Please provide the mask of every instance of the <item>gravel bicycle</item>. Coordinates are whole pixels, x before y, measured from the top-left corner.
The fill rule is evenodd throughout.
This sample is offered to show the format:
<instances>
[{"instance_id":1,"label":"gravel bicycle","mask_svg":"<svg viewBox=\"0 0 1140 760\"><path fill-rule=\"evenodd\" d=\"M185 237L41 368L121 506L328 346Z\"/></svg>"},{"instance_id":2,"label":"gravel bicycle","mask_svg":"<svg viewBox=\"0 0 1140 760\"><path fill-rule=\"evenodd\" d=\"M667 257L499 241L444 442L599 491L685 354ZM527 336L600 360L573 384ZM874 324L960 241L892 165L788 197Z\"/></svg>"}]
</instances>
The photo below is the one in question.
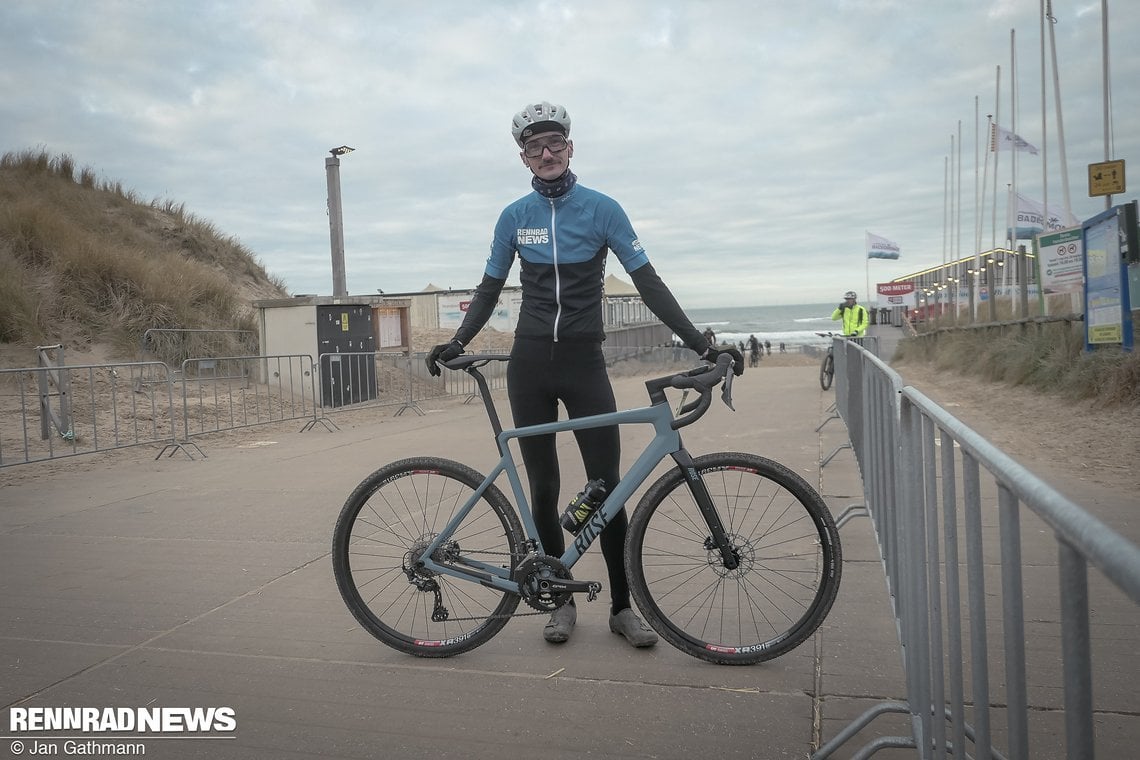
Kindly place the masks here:
<instances>
[{"instance_id":1,"label":"gravel bicycle","mask_svg":"<svg viewBox=\"0 0 1140 760\"><path fill-rule=\"evenodd\" d=\"M834 341L830 339L836 334L831 332L817 332L816 335L829 339L826 353L821 363L819 379L822 390L827 391L831 387L834 375Z\"/></svg>"},{"instance_id":2,"label":"gravel bicycle","mask_svg":"<svg viewBox=\"0 0 1140 760\"><path fill-rule=\"evenodd\" d=\"M833 519L820 495L794 472L774 461L749 453L721 452L694 457L682 446L679 429L696 421L710 408L714 388L723 383L722 399L731 409L732 359L727 356L683 373L646 381L651 406L504 430L480 367L510 358L502 355L462 355L441 365L466 372L476 380L501 458L486 476L456 461L418 456L390 463L365 478L349 496L335 525L332 558L338 589L356 620L374 637L400 651L422 657L447 657L471 650L490 640L517 614L547 615L581 592L594 601L602 587L598 581L574 579L570 570L666 455L676 464L648 488L630 517L625 552L631 595L645 618L663 639L689 655L717 664L754 664L783 655L807 640L824 620L838 592L842 568L840 539ZM619 482L581 526L560 557L543 551L510 444L517 438L617 424L650 424L655 434ZM665 393L668 388L684 391L675 417ZM495 482L505 475L519 510L514 508ZM520 600L535 612L516 613ZM686 404L690 390L700 395Z\"/></svg>"},{"instance_id":3,"label":"gravel bicycle","mask_svg":"<svg viewBox=\"0 0 1140 760\"><path fill-rule=\"evenodd\" d=\"M821 363L820 370L820 384L823 391L829 390L832 384L834 373L834 338L840 337L844 340L848 340L859 345L864 345L864 337L858 336L839 335L838 333L830 332L815 332L818 336L829 339L828 344L827 351Z\"/></svg>"}]
</instances>

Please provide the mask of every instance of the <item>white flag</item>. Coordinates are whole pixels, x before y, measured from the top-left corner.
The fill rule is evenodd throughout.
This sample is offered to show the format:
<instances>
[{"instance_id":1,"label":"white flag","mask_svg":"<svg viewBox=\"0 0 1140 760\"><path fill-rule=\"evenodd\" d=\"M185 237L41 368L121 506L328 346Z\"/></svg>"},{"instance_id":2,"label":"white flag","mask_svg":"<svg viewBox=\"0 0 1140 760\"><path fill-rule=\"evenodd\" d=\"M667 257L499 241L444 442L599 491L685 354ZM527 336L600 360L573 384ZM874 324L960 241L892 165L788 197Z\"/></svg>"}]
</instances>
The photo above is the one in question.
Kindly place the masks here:
<instances>
[{"instance_id":1,"label":"white flag","mask_svg":"<svg viewBox=\"0 0 1140 760\"><path fill-rule=\"evenodd\" d=\"M991 125L991 145L990 149L993 153L999 150L1011 150L1024 151L1034 155L1038 154L1038 149L1018 135L1009 130L1005 130L995 123Z\"/></svg>"},{"instance_id":2,"label":"white flag","mask_svg":"<svg viewBox=\"0 0 1140 760\"><path fill-rule=\"evenodd\" d=\"M899 245L883 237L866 232L866 247L868 259L898 259L900 255L900 249Z\"/></svg>"},{"instance_id":3,"label":"white flag","mask_svg":"<svg viewBox=\"0 0 1140 760\"><path fill-rule=\"evenodd\" d=\"M1025 240L1032 239L1034 235L1043 232L1051 232L1076 226L1081 223L1072 214L1055 206L1050 206L1047 215L1042 203L1017 193L1016 220L1011 238L1017 240Z\"/></svg>"}]
</instances>

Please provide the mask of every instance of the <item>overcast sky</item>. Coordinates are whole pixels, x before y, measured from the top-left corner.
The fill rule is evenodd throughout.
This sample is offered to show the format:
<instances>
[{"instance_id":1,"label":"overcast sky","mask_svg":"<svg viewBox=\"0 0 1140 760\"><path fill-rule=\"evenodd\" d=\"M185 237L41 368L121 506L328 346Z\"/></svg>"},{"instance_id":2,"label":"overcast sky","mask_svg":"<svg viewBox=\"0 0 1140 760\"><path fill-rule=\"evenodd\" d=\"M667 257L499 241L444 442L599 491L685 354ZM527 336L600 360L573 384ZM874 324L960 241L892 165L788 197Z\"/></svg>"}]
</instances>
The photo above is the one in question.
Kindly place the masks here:
<instances>
[{"instance_id":1,"label":"overcast sky","mask_svg":"<svg viewBox=\"0 0 1140 760\"><path fill-rule=\"evenodd\" d=\"M975 97L983 124L995 110L996 66L1002 67L1000 123L1010 127L1010 31L1016 30L1019 93L1016 132L1042 146L1038 0L540 0L209 1L5 0L0 5L0 152L44 148L150 199L170 199L244 244L295 293L332 294L325 158L336 145L357 148L341 162L347 281L351 294L416 291L428 284L472 288L481 277L494 224L503 206L531 189L508 128L512 115L530 101L564 103L573 120L574 168L581 182L616 198L625 207L655 267L685 307L834 301L843 291L905 274L975 250ZM1087 197L1087 164L1104 160L1100 0L1053 0L1073 212L1083 219L1104 209L1104 199ZM1114 147L1111 157L1140 162L1140 1L1109 0ZM961 249L945 242L945 166L960 119L963 133ZM1043 183L1041 161L1020 153L1018 189L1040 201ZM1049 205L1061 200L1056 121L1049 105ZM866 230L900 244L899 261L865 259ZM1001 152L998 179L1003 201L1013 153ZM993 237L986 205L983 249ZM1131 163L1132 186L1140 182L1140 163Z\"/></svg>"}]
</instances>

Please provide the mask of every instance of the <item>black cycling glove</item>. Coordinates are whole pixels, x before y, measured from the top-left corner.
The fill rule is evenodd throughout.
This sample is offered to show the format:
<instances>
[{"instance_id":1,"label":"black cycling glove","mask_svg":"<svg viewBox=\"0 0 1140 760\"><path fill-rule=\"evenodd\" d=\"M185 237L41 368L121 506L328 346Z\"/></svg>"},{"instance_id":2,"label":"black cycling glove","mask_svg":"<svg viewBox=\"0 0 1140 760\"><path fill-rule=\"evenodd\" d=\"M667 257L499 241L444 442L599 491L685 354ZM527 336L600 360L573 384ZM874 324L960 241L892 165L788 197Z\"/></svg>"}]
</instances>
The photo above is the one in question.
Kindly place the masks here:
<instances>
[{"instance_id":1,"label":"black cycling glove","mask_svg":"<svg viewBox=\"0 0 1140 760\"><path fill-rule=\"evenodd\" d=\"M744 371L744 361L741 353L736 347L730 347L718 348L711 346L701 356L702 359L711 363L716 364L719 354L727 354L732 357L734 363L733 367L733 371L736 376L741 376Z\"/></svg>"},{"instance_id":2,"label":"black cycling glove","mask_svg":"<svg viewBox=\"0 0 1140 760\"><path fill-rule=\"evenodd\" d=\"M849 308L847 304L845 302L841 302L837 307L841 312L846 309Z\"/></svg>"},{"instance_id":3,"label":"black cycling glove","mask_svg":"<svg viewBox=\"0 0 1140 760\"><path fill-rule=\"evenodd\" d=\"M454 340L448 343L436 345L431 350L426 358L426 363L429 373L434 376L439 376L441 372L438 362L451 360L463 353L463 346L458 340Z\"/></svg>"}]
</instances>

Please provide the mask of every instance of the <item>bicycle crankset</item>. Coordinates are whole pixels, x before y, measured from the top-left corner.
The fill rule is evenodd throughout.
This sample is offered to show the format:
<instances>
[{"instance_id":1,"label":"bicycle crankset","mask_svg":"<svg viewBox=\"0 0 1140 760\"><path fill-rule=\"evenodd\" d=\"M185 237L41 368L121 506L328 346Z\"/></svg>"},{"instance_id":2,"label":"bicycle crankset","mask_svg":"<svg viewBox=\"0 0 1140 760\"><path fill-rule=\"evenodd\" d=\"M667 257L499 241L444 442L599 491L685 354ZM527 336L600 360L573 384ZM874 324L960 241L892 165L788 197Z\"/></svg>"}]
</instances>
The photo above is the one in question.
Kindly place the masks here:
<instances>
[{"instance_id":1,"label":"bicycle crankset","mask_svg":"<svg viewBox=\"0 0 1140 760\"><path fill-rule=\"evenodd\" d=\"M586 592L588 601L594 601L601 589L601 584L595 581L574 581L569 571L558 559L552 557L531 555L521 562L514 572L513 577L518 582L522 599L532 608L542 611L552 611L566 604L575 592Z\"/></svg>"}]
</instances>

